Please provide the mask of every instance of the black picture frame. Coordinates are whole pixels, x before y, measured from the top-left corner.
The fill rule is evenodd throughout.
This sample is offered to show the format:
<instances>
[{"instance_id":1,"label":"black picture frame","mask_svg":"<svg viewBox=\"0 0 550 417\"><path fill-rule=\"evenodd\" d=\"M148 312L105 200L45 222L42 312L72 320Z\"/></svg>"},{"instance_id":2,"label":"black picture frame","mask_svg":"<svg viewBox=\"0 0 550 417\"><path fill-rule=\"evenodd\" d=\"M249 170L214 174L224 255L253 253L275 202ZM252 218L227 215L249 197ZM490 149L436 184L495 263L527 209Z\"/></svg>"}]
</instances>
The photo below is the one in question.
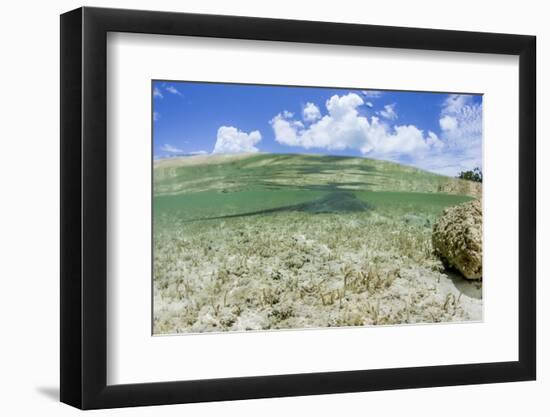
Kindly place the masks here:
<instances>
[{"instance_id":1,"label":"black picture frame","mask_svg":"<svg viewBox=\"0 0 550 417\"><path fill-rule=\"evenodd\" d=\"M536 38L531 36L288 20L83 7L61 15L61 304L60 312L61 328L61 401L82 409L90 409L336 393L534 380L536 376L536 61ZM120 32L311 43L514 55L519 56L519 323L519 361L488 363L264 376L120 385L107 385L107 180L106 41L108 32Z\"/></svg>"}]
</instances>

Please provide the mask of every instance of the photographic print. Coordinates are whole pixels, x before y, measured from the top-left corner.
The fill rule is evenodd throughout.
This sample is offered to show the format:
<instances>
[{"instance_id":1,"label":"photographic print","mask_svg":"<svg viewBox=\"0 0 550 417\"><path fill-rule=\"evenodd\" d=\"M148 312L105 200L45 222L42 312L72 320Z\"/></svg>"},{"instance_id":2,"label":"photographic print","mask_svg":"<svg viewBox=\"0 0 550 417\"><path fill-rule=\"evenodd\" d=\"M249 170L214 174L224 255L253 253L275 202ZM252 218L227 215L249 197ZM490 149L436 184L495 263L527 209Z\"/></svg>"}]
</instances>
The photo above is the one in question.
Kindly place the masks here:
<instances>
[{"instance_id":1,"label":"photographic print","mask_svg":"<svg viewBox=\"0 0 550 417\"><path fill-rule=\"evenodd\" d=\"M482 284L482 121L483 99L482 94L218 83L155 80L151 83L153 252L152 297L153 335L240 331L259 331L363 326L421 324L481 321L483 317Z\"/></svg>"}]
</instances>

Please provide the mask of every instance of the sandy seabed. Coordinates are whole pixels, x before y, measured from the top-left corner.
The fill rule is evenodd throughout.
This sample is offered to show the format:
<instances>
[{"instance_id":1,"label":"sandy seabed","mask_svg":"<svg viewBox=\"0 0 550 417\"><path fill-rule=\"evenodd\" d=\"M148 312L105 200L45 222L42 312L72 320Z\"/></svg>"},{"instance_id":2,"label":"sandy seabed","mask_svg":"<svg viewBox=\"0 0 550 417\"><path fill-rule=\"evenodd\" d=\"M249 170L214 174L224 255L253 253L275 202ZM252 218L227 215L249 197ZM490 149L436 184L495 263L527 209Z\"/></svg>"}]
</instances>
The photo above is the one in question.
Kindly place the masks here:
<instances>
[{"instance_id":1,"label":"sandy seabed","mask_svg":"<svg viewBox=\"0 0 550 417\"><path fill-rule=\"evenodd\" d=\"M482 321L482 286L480 281L469 281L445 269L432 250L431 233L435 217L428 215L385 215L377 211L367 211L355 213L309 213L288 211L277 213L187 222L167 219L157 219L154 230L154 245L153 310L155 334L310 328L474 321Z\"/></svg>"}]
</instances>

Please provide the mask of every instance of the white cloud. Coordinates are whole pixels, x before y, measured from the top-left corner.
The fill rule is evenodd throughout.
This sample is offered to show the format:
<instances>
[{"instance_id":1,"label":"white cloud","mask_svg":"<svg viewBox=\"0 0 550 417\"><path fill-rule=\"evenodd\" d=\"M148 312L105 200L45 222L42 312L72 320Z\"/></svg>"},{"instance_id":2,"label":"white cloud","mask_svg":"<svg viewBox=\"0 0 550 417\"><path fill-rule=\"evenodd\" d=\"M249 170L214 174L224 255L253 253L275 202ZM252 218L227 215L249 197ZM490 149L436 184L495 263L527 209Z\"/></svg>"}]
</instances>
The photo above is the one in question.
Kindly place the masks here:
<instances>
[{"instance_id":1,"label":"white cloud","mask_svg":"<svg viewBox=\"0 0 550 417\"><path fill-rule=\"evenodd\" d=\"M472 96L468 95L459 95L453 94L446 99L443 105L439 122L442 130L442 138L448 147L464 159L475 160L474 164L481 167L482 127L482 107L480 103L475 103ZM474 168L473 166L468 169Z\"/></svg>"},{"instance_id":2,"label":"white cloud","mask_svg":"<svg viewBox=\"0 0 550 417\"><path fill-rule=\"evenodd\" d=\"M342 119L348 116L353 115L357 115L357 111L356 108L365 103L357 94L353 93L349 93L343 96L333 95L326 103L326 107L330 115L331 116L337 119Z\"/></svg>"},{"instance_id":3,"label":"white cloud","mask_svg":"<svg viewBox=\"0 0 550 417\"><path fill-rule=\"evenodd\" d=\"M287 110L284 110L283 112L283 116L286 118L292 118L294 115L295 114Z\"/></svg>"},{"instance_id":4,"label":"white cloud","mask_svg":"<svg viewBox=\"0 0 550 417\"><path fill-rule=\"evenodd\" d=\"M414 125L397 125L393 123L397 116L394 105L384 105L385 118L360 114L360 108L367 105L362 97L355 93L340 96L335 95L325 102L326 114L319 110L319 117L314 121L305 125L302 121L294 119L283 112L276 115L270 122L277 142L289 146L301 147L305 149L315 148L329 150L355 150L366 156L408 164L447 175L456 175L459 171L481 166L481 104L475 104L472 96L448 97L439 114L439 122L441 129L439 135L431 131L426 131ZM307 115L303 113L304 121Z\"/></svg>"},{"instance_id":5,"label":"white cloud","mask_svg":"<svg viewBox=\"0 0 550 417\"><path fill-rule=\"evenodd\" d=\"M443 113L457 113L463 108L471 103L472 99L472 95L456 94L450 94L446 99L443 106Z\"/></svg>"},{"instance_id":6,"label":"white cloud","mask_svg":"<svg viewBox=\"0 0 550 417\"><path fill-rule=\"evenodd\" d=\"M160 148L161 150L161 151L169 153L182 153L185 152L181 149L173 146L169 144L165 144Z\"/></svg>"},{"instance_id":7,"label":"white cloud","mask_svg":"<svg viewBox=\"0 0 550 417\"><path fill-rule=\"evenodd\" d=\"M189 152L189 154L194 156L197 155L204 155L208 154L208 152L203 150L198 150L200 151L195 151Z\"/></svg>"},{"instance_id":8,"label":"white cloud","mask_svg":"<svg viewBox=\"0 0 550 417\"><path fill-rule=\"evenodd\" d=\"M319 108L313 103L311 102L307 102L303 110L303 119L308 122L312 122L320 118L321 114Z\"/></svg>"},{"instance_id":9,"label":"white cloud","mask_svg":"<svg viewBox=\"0 0 550 417\"><path fill-rule=\"evenodd\" d=\"M451 131L455 130L458 126L457 120L454 116L445 115L439 120L440 128L444 131Z\"/></svg>"},{"instance_id":10,"label":"white cloud","mask_svg":"<svg viewBox=\"0 0 550 417\"><path fill-rule=\"evenodd\" d=\"M374 106L372 102L368 101L369 102L365 102L365 105L370 108L374 108L372 107Z\"/></svg>"},{"instance_id":11,"label":"white cloud","mask_svg":"<svg viewBox=\"0 0 550 417\"><path fill-rule=\"evenodd\" d=\"M411 125L407 126L395 126L391 128L374 116L369 119L359 114L358 108L365 103L360 96L354 93L350 93L342 96L334 95L325 104L328 113L306 128L300 121L285 119L282 114L276 115L270 122L275 134L275 140L280 143L291 146L299 146L307 149L316 148L331 150L342 150L346 149L357 150L364 154L388 156L424 151L430 148L435 143L433 139L428 143L429 136L425 138L422 130Z\"/></svg>"},{"instance_id":12,"label":"white cloud","mask_svg":"<svg viewBox=\"0 0 550 417\"><path fill-rule=\"evenodd\" d=\"M392 104L384 105L384 109L379 112L380 115L385 118L391 120L395 120L399 117L398 116L395 110L395 103Z\"/></svg>"},{"instance_id":13,"label":"white cloud","mask_svg":"<svg viewBox=\"0 0 550 417\"><path fill-rule=\"evenodd\" d=\"M171 85L170 85L166 87L165 90L170 93L176 95L183 96L183 94L175 87Z\"/></svg>"},{"instance_id":14,"label":"white cloud","mask_svg":"<svg viewBox=\"0 0 550 417\"><path fill-rule=\"evenodd\" d=\"M161 91L156 86L153 90L153 97L156 98L160 98L162 99L164 97Z\"/></svg>"},{"instance_id":15,"label":"white cloud","mask_svg":"<svg viewBox=\"0 0 550 417\"><path fill-rule=\"evenodd\" d=\"M275 134L275 140L280 143L291 146L299 146L297 131L298 126L295 124L296 122L287 120L284 116L284 114L278 113L270 122Z\"/></svg>"},{"instance_id":16,"label":"white cloud","mask_svg":"<svg viewBox=\"0 0 550 417\"><path fill-rule=\"evenodd\" d=\"M426 141L429 146L434 148L437 149L442 149L444 146L444 144L434 132L430 131L428 133L427 139Z\"/></svg>"},{"instance_id":17,"label":"white cloud","mask_svg":"<svg viewBox=\"0 0 550 417\"><path fill-rule=\"evenodd\" d=\"M160 116L161 115L157 112L153 112L153 121L155 121L155 122L159 120Z\"/></svg>"},{"instance_id":18,"label":"white cloud","mask_svg":"<svg viewBox=\"0 0 550 417\"><path fill-rule=\"evenodd\" d=\"M217 140L214 149L212 153L231 153L254 152L260 151L254 145L261 141L261 135L259 131L251 131L250 133L246 133L232 126L222 126L218 129L217 136Z\"/></svg>"},{"instance_id":19,"label":"white cloud","mask_svg":"<svg viewBox=\"0 0 550 417\"><path fill-rule=\"evenodd\" d=\"M403 125L401 126L394 126L393 131L381 139L374 150L375 154L383 155L404 154L412 154L417 152L429 150L429 146L424 137L423 131L412 125Z\"/></svg>"},{"instance_id":20,"label":"white cloud","mask_svg":"<svg viewBox=\"0 0 550 417\"><path fill-rule=\"evenodd\" d=\"M375 90L365 90L361 91L362 94L365 98L369 98L374 99L379 98L382 96L383 92Z\"/></svg>"},{"instance_id":21,"label":"white cloud","mask_svg":"<svg viewBox=\"0 0 550 417\"><path fill-rule=\"evenodd\" d=\"M471 95L462 95L452 94L445 99L440 114L439 123L441 130L441 136L434 147L435 151L419 162L422 168L447 175L455 176L461 171L470 170L476 167L482 168L482 104L476 103Z\"/></svg>"}]
</instances>

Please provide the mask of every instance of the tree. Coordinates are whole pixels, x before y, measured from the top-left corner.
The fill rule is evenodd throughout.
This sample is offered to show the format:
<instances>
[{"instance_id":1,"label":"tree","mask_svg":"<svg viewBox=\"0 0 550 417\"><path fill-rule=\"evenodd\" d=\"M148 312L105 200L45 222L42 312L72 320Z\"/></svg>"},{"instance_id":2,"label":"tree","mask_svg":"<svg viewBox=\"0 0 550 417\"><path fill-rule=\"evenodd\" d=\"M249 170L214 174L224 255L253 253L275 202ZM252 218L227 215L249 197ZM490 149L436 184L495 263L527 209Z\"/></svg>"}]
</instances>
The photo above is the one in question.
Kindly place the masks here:
<instances>
[{"instance_id":1,"label":"tree","mask_svg":"<svg viewBox=\"0 0 550 417\"><path fill-rule=\"evenodd\" d=\"M468 180L470 181L482 183L483 175L481 170L478 166L472 170L465 171L461 171L457 178Z\"/></svg>"}]
</instances>

